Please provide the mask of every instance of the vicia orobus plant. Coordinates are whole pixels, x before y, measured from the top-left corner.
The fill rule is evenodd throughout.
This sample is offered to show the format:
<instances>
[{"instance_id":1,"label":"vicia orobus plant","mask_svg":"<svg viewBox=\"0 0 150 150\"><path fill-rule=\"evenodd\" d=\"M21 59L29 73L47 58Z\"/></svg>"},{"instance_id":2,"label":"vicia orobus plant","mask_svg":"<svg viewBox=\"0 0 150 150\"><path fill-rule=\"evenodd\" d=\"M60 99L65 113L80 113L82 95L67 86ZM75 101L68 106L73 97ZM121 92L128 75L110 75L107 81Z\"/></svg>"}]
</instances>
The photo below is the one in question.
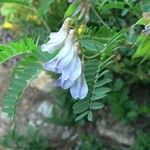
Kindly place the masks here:
<instances>
[{"instance_id":1,"label":"vicia orobus plant","mask_svg":"<svg viewBox=\"0 0 150 150\"><path fill-rule=\"evenodd\" d=\"M93 29L86 24L91 20L90 15L91 11L97 14L94 8L93 3L87 0L72 0L70 5L65 14L65 18L63 23L61 27L58 32L51 32L49 38L49 39L46 43L44 40L42 45L38 45L38 41L34 43L34 40L29 38L23 39L18 42L12 42L8 44L4 45L0 45L0 64L10 59L15 56L22 55L22 59L18 63L15 68L12 77L8 90L3 100L3 111L7 113L14 118L16 115L16 109L17 105L23 94L26 88L30 83L33 79L37 78L41 71L45 70L49 72L49 73L54 72L59 76L54 83L54 88L60 87L67 91L70 90L69 96L71 101L73 101L73 112L76 116L75 120L77 121L85 117L90 121L94 120L93 119L93 111L103 108L105 106L99 101L106 97L111 90L109 84L112 80L109 74L109 68L113 63L115 52L119 48L120 44L124 39L124 31L116 32L114 31L104 24L101 26L100 30Z\"/></svg>"}]
</instances>

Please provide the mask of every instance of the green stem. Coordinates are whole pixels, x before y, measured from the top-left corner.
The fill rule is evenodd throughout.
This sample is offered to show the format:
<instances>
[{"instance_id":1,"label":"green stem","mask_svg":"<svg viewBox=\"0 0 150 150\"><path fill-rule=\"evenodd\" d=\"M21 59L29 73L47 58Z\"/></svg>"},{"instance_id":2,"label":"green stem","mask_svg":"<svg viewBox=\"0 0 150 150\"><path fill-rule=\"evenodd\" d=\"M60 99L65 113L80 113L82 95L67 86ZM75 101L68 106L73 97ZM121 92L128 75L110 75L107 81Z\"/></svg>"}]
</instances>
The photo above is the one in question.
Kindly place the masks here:
<instances>
[{"instance_id":1,"label":"green stem","mask_svg":"<svg viewBox=\"0 0 150 150\"><path fill-rule=\"evenodd\" d=\"M93 59L99 56L99 54L96 54L92 56L86 56L84 53L84 57L88 59Z\"/></svg>"},{"instance_id":2,"label":"green stem","mask_svg":"<svg viewBox=\"0 0 150 150\"><path fill-rule=\"evenodd\" d=\"M95 8L91 5L91 7L93 11L98 18L101 23L105 26L109 28L109 26L105 23L101 17L97 12Z\"/></svg>"}]
</instances>

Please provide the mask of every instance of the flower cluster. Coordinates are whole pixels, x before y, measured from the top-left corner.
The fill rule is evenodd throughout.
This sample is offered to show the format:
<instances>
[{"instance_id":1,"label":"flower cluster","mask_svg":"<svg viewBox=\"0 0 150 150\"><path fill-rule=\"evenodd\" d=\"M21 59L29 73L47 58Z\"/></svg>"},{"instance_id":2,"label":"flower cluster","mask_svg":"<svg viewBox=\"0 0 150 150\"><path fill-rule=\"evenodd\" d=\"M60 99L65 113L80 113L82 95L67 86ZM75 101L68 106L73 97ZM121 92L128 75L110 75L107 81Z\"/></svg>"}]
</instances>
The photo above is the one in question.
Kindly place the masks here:
<instances>
[{"instance_id":1,"label":"flower cluster","mask_svg":"<svg viewBox=\"0 0 150 150\"><path fill-rule=\"evenodd\" d=\"M70 22L70 18L67 18L64 22L61 28L58 32L50 34L50 39L47 43L42 45L41 47L42 51L46 51L50 53L54 52L55 50L60 49L59 53L52 59L44 64L44 66L45 70L54 72L60 74L60 75L59 79L55 82L56 86L62 87L64 89L70 89L71 94L74 99L84 99L86 96L88 92L88 87L86 82L85 77L82 70L82 63L78 54L79 49L79 45L76 41L74 37L75 37L75 30L73 29L70 30L69 26Z\"/></svg>"}]
</instances>

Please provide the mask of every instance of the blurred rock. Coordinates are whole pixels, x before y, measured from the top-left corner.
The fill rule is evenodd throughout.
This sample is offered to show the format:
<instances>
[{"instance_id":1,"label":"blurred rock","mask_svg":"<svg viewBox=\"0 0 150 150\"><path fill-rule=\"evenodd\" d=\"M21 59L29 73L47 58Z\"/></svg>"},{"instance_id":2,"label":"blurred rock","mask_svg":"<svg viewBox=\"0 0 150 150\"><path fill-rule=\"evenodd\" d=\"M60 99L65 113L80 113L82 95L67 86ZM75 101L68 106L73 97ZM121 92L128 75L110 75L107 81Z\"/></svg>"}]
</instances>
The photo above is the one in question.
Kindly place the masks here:
<instances>
[{"instance_id":1,"label":"blurred rock","mask_svg":"<svg viewBox=\"0 0 150 150\"><path fill-rule=\"evenodd\" d=\"M6 68L1 65L0 68L0 107L2 103L2 98L7 88L9 80L8 81L9 77L9 69Z\"/></svg>"},{"instance_id":2,"label":"blurred rock","mask_svg":"<svg viewBox=\"0 0 150 150\"><path fill-rule=\"evenodd\" d=\"M43 101L45 102L42 102L39 106L37 110L37 112L43 115L44 117L51 118L52 116L53 105L47 102L47 101Z\"/></svg>"},{"instance_id":3,"label":"blurred rock","mask_svg":"<svg viewBox=\"0 0 150 150\"><path fill-rule=\"evenodd\" d=\"M67 128L66 128L62 135L62 139L64 140L68 139L71 135L71 131Z\"/></svg>"},{"instance_id":4,"label":"blurred rock","mask_svg":"<svg viewBox=\"0 0 150 150\"><path fill-rule=\"evenodd\" d=\"M45 73L47 72L43 71L39 74L39 75L37 79L33 80L31 83L31 87L33 87L37 89L41 90L45 92L49 92L50 90L51 88L52 90L53 82L53 81L49 75Z\"/></svg>"},{"instance_id":5,"label":"blurred rock","mask_svg":"<svg viewBox=\"0 0 150 150\"><path fill-rule=\"evenodd\" d=\"M96 123L98 131L100 136L110 139L118 143L129 146L133 144L135 140L134 134L131 133L133 133L133 129L131 127L127 126L124 125L117 122L116 124L114 121L113 125L108 123L107 121L102 119L102 120L96 122L98 123Z\"/></svg>"},{"instance_id":6,"label":"blurred rock","mask_svg":"<svg viewBox=\"0 0 150 150\"><path fill-rule=\"evenodd\" d=\"M3 136L11 126L12 121L11 120L7 115L7 114L3 112L0 110L0 136Z\"/></svg>"}]
</instances>

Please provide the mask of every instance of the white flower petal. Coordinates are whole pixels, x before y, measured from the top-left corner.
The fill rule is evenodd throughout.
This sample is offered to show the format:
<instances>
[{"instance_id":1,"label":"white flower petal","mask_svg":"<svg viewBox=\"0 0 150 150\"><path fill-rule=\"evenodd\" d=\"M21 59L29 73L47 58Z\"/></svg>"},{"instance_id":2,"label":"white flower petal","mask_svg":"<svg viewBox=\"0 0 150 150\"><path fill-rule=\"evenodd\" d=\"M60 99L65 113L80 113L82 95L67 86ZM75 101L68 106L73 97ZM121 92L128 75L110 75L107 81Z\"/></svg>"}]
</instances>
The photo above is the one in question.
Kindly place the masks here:
<instances>
[{"instance_id":1,"label":"white flower petal","mask_svg":"<svg viewBox=\"0 0 150 150\"><path fill-rule=\"evenodd\" d=\"M41 46L41 50L44 52L48 52L53 53L55 50L60 49L63 43L63 40L62 42L58 41L60 42L51 42L44 44Z\"/></svg>"},{"instance_id":2,"label":"white flower petal","mask_svg":"<svg viewBox=\"0 0 150 150\"><path fill-rule=\"evenodd\" d=\"M60 49L63 45L64 41L66 38L68 33L69 25L70 20L67 18L64 22L64 23L59 31L60 32L52 32L49 37L50 39L47 43L42 45L41 48L43 52L47 51L47 52L51 53L58 49Z\"/></svg>"}]
</instances>

